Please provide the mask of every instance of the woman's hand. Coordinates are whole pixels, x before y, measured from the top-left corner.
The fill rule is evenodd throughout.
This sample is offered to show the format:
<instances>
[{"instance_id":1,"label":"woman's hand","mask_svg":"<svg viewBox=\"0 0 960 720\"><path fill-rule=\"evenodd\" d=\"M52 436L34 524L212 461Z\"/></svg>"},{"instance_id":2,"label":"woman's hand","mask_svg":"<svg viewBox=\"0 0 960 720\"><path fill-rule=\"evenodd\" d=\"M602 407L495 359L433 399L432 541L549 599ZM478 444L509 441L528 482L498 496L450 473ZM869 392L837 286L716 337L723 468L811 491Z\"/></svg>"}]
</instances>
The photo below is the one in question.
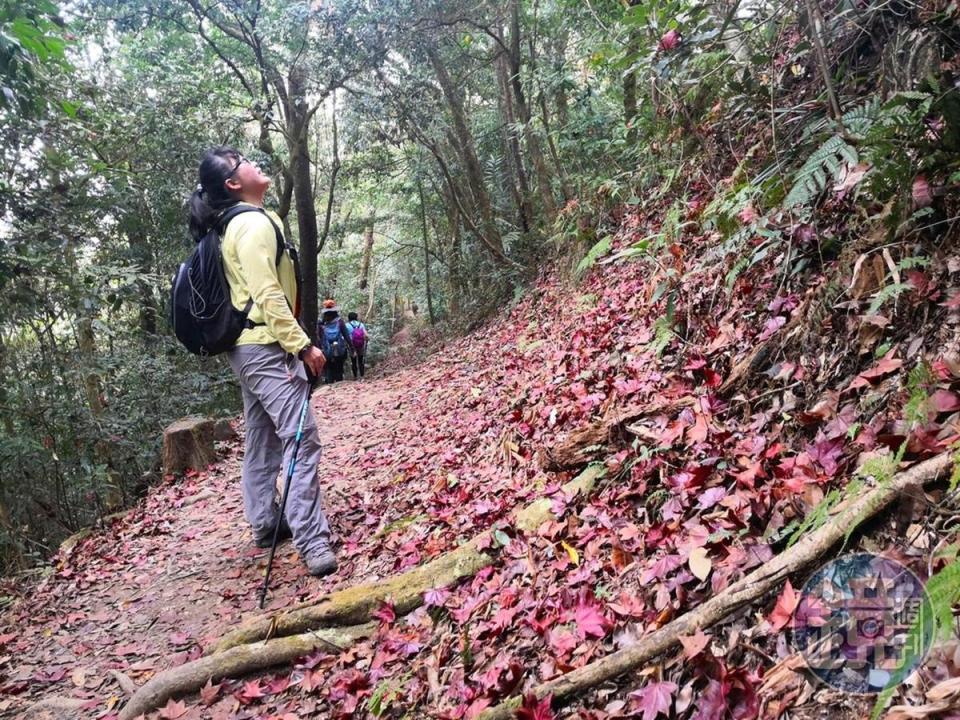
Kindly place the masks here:
<instances>
[{"instance_id":1,"label":"woman's hand","mask_svg":"<svg viewBox=\"0 0 960 720\"><path fill-rule=\"evenodd\" d=\"M317 377L322 375L324 366L326 362L323 352L318 348L311 345L302 354L302 359L304 363L309 369L312 374Z\"/></svg>"}]
</instances>

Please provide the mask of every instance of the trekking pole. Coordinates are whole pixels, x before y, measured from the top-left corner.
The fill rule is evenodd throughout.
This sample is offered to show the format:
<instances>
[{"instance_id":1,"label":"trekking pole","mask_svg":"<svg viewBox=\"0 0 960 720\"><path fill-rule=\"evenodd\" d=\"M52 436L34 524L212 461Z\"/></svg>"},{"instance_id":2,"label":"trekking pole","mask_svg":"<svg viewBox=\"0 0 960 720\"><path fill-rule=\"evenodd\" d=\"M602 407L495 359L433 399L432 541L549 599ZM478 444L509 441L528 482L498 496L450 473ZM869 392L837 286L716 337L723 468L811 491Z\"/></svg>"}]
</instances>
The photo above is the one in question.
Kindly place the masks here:
<instances>
[{"instance_id":1,"label":"trekking pole","mask_svg":"<svg viewBox=\"0 0 960 720\"><path fill-rule=\"evenodd\" d=\"M281 498L278 517L268 558L264 581L259 597L258 604L259 609L263 609L266 594L268 590L270 576L279 534L284 516L285 508L292 479L295 470L302 437L304 421L308 410L310 396L314 386L313 380L311 380L301 408L297 431L295 438L293 453L288 469Z\"/></svg>"}]
</instances>

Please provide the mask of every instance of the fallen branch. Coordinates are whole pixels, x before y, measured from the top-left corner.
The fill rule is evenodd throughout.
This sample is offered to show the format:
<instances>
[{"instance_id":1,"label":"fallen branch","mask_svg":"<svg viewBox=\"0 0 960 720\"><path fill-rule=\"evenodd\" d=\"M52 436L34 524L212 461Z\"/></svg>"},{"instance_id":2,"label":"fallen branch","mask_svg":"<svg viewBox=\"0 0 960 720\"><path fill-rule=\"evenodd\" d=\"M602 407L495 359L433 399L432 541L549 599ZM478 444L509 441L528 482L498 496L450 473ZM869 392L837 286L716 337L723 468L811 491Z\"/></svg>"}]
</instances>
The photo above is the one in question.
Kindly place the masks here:
<instances>
[{"instance_id":1,"label":"fallen branch","mask_svg":"<svg viewBox=\"0 0 960 720\"><path fill-rule=\"evenodd\" d=\"M372 635L376 628L375 622L344 628L326 629L270 640L266 642L236 647L222 653L204 658L161 672L140 688L119 714L119 720L132 720L162 705L172 698L196 691L208 682L224 678L241 676L251 672L289 663L318 649L326 649L337 654L359 640Z\"/></svg>"},{"instance_id":2,"label":"fallen branch","mask_svg":"<svg viewBox=\"0 0 960 720\"><path fill-rule=\"evenodd\" d=\"M312 604L304 604L279 614L255 617L221 639L205 657L159 673L139 689L120 715L120 720L129 720L157 707L168 699L197 691L211 678L235 677L289 662L327 643L340 650L372 632L373 613L385 602L391 602L398 617L421 606L426 591L446 586L473 575L495 561L494 555L480 550L490 542L486 531L464 545L418 568L380 582L360 585L332 593ZM553 515L549 498L542 498L514 513L513 525L523 532L531 532ZM605 472L604 466L596 464L588 467L562 488L566 493L588 496Z\"/></svg>"},{"instance_id":3,"label":"fallen branch","mask_svg":"<svg viewBox=\"0 0 960 720\"><path fill-rule=\"evenodd\" d=\"M536 686L531 690L539 700L550 695L556 703L637 668L676 645L681 637L691 635L698 629L706 629L721 621L737 609L757 600L777 587L785 577L806 567L849 534L856 526L880 512L908 488L933 481L949 470L953 458L948 454L943 454L922 462L897 475L888 483L879 485L839 507L831 520L821 528L801 538L797 543L706 602L652 633L633 646L616 652L556 679ZM480 720L507 720L521 704L521 698L514 697L480 714Z\"/></svg>"}]
</instances>

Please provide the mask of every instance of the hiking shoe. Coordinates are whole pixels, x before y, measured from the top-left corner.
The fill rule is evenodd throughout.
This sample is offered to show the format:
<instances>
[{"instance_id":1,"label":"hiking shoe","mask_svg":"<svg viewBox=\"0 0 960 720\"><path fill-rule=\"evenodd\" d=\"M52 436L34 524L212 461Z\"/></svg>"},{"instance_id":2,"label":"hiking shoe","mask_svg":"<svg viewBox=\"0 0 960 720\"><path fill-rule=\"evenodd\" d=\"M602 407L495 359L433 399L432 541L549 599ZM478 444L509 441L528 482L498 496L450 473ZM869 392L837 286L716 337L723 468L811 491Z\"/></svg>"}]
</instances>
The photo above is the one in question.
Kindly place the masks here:
<instances>
[{"instance_id":1,"label":"hiking shoe","mask_svg":"<svg viewBox=\"0 0 960 720\"><path fill-rule=\"evenodd\" d=\"M328 547L325 549L311 553L304 558L305 563L311 575L319 577L331 574L337 571L338 567L338 563L335 555L331 549Z\"/></svg>"},{"instance_id":2,"label":"hiking shoe","mask_svg":"<svg viewBox=\"0 0 960 720\"><path fill-rule=\"evenodd\" d=\"M267 534L255 537L255 543L257 547L263 549L271 547L273 540L273 535L274 529L270 528ZM278 544L292 537L292 532L285 518L281 518L279 531L277 539Z\"/></svg>"}]
</instances>

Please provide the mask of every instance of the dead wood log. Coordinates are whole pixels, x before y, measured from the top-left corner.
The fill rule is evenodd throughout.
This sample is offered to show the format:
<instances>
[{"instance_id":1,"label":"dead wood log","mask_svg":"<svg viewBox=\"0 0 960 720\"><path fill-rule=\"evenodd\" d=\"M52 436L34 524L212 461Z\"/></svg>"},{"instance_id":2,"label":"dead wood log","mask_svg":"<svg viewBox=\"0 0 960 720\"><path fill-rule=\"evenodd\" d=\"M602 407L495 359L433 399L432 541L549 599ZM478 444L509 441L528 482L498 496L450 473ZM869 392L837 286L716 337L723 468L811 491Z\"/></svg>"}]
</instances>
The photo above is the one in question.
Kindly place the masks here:
<instances>
[{"instance_id":1,"label":"dead wood log","mask_svg":"<svg viewBox=\"0 0 960 720\"><path fill-rule=\"evenodd\" d=\"M890 482L879 485L839 506L827 524L800 539L797 543L706 602L640 640L636 645L620 650L558 678L538 685L531 690L539 700L550 695L556 703L639 667L679 643L679 638L715 625L740 607L756 601L777 587L787 576L808 566L844 538L861 523L883 510L908 488L933 481L949 470L952 463L951 455L943 454L917 464L894 477ZM481 713L480 720L508 720L521 704L521 697L513 697Z\"/></svg>"},{"instance_id":2,"label":"dead wood log","mask_svg":"<svg viewBox=\"0 0 960 720\"><path fill-rule=\"evenodd\" d=\"M426 591L448 585L470 576L494 562L494 555L480 550L488 533L482 533L470 542L420 567L381 582L361 585L332 593L313 604L305 604L279 615L255 617L221 639L205 657L160 673L139 689L120 715L120 720L130 720L157 707L171 698L197 691L211 678L235 677L289 662L327 643L343 649L353 642L372 633L374 625L367 622L384 601L392 602L397 616L405 614L420 606ZM552 516L551 501L543 497L513 514L513 525L523 532L531 532ZM575 478L562 487L565 492L587 497L606 472L604 465L595 464L588 467Z\"/></svg>"},{"instance_id":3,"label":"dead wood log","mask_svg":"<svg viewBox=\"0 0 960 720\"><path fill-rule=\"evenodd\" d=\"M188 417L175 421L164 430L163 437L162 464L164 473L176 475L190 468L202 471L217 458L214 444L215 426L213 419L201 417Z\"/></svg>"},{"instance_id":4,"label":"dead wood log","mask_svg":"<svg viewBox=\"0 0 960 720\"><path fill-rule=\"evenodd\" d=\"M342 651L359 640L373 634L376 629L375 622L343 628L324 629L233 648L225 652L203 658L159 673L139 689L119 714L119 720L132 720L164 704L170 699L195 691L210 681L241 676L256 671L285 664L319 649L326 649L335 653Z\"/></svg>"}]
</instances>

